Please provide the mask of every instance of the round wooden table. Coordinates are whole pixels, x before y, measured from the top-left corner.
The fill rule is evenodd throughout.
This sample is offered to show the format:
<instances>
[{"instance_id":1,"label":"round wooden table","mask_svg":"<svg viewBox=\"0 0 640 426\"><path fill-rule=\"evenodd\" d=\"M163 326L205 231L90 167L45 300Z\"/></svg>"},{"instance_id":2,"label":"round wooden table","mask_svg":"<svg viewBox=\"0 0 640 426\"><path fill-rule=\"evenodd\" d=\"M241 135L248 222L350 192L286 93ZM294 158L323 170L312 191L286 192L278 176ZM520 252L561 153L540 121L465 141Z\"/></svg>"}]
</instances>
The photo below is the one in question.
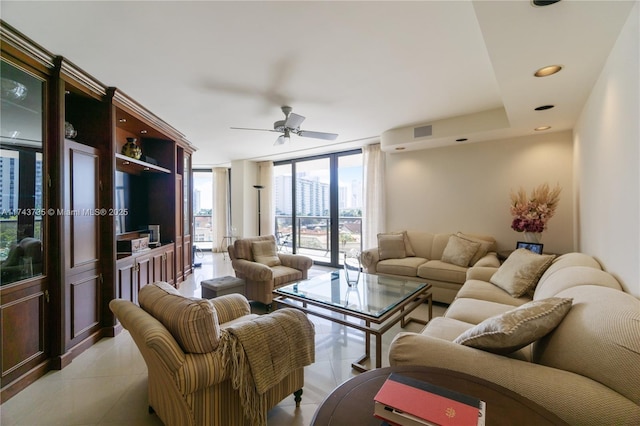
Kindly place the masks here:
<instances>
[{"instance_id":1,"label":"round wooden table","mask_svg":"<svg viewBox=\"0 0 640 426\"><path fill-rule=\"evenodd\" d=\"M373 417L374 407L374 397L390 373L396 373L444 387L478 398L486 402L486 425L563 425L567 424L554 414L537 404L512 391L482 379L462 373L439 368L415 366L399 366L376 369L366 372L345 382L333 391L317 409L311 424L316 426L371 425L380 426L381 420Z\"/></svg>"}]
</instances>

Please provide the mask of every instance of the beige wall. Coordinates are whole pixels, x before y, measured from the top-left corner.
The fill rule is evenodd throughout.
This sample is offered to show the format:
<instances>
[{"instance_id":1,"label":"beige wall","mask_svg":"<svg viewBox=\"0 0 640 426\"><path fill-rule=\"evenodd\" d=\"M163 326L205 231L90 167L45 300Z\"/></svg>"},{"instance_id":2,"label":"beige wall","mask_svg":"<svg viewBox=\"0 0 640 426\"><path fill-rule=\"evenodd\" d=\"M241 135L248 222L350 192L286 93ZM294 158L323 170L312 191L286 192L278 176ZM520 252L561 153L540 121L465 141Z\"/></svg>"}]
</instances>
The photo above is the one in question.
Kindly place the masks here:
<instances>
[{"instance_id":1,"label":"beige wall","mask_svg":"<svg viewBox=\"0 0 640 426\"><path fill-rule=\"evenodd\" d=\"M546 182L552 185L559 183L562 188L561 199L556 215L549 221L548 230L543 233L542 241L545 251L560 253L574 251L572 160L573 156L571 132L567 131L511 139L477 143L471 143L450 147L400 153L387 154L387 231L406 229L434 232L463 232L488 234L497 238L499 250L514 249L517 241L522 239L522 234L514 231L510 227L512 217L509 212L511 189L516 190L522 185L528 192L537 185Z\"/></svg>"},{"instance_id":2,"label":"beige wall","mask_svg":"<svg viewBox=\"0 0 640 426\"><path fill-rule=\"evenodd\" d=\"M640 114L639 54L640 50L640 6L636 3L582 112L574 132L576 155L575 179L579 215L577 223L579 228L579 249L596 257L607 271L611 272L622 284L625 290L639 297L640 293L640 134L639 126Z\"/></svg>"}]
</instances>

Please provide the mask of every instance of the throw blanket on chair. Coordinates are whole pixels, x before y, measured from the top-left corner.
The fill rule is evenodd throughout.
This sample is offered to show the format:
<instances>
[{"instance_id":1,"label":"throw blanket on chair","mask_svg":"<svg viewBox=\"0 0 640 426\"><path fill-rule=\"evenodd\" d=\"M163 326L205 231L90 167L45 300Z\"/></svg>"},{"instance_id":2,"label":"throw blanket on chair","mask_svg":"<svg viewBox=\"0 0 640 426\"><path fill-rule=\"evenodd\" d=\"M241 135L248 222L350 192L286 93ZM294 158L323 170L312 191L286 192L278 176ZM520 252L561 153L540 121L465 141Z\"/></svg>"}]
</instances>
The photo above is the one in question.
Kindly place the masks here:
<instances>
[{"instance_id":1,"label":"throw blanket on chair","mask_svg":"<svg viewBox=\"0 0 640 426\"><path fill-rule=\"evenodd\" d=\"M267 315L263 315L253 320L236 324L223 329L221 343L224 366L231 362L231 377L233 388L239 391L246 415L253 425L266 425L267 400L266 392L295 370L315 362L314 327L303 312L292 308L284 308Z\"/></svg>"}]
</instances>

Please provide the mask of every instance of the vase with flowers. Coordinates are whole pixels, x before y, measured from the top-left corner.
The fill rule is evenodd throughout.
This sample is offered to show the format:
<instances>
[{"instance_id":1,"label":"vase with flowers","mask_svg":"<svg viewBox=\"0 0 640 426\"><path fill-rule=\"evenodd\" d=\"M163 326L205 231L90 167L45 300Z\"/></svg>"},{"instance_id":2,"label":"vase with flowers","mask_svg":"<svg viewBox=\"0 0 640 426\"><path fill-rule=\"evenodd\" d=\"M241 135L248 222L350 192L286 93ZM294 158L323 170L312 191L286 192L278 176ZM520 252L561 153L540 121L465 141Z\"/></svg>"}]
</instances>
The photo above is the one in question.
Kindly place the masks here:
<instances>
[{"instance_id":1,"label":"vase with flowers","mask_svg":"<svg viewBox=\"0 0 640 426\"><path fill-rule=\"evenodd\" d=\"M511 192L511 202L510 211L513 217L511 228L518 232L523 232L527 242L540 242L541 233L547 229L547 222L554 216L559 200L561 189L558 184L552 190L546 182L534 189L528 197L524 188L520 188L518 192Z\"/></svg>"}]
</instances>

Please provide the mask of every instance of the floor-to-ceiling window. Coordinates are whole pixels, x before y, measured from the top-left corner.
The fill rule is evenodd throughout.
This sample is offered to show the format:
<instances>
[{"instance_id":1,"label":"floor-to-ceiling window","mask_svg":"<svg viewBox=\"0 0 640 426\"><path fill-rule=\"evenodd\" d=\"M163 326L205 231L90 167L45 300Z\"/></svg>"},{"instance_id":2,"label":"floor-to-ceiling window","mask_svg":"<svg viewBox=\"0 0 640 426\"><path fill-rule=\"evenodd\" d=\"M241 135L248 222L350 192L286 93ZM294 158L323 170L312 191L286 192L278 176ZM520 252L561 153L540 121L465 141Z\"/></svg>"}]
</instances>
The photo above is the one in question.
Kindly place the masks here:
<instances>
[{"instance_id":1,"label":"floor-to-ceiling window","mask_svg":"<svg viewBox=\"0 0 640 426\"><path fill-rule=\"evenodd\" d=\"M361 249L362 181L362 153L359 150L280 162L274 164L275 194L275 231L280 250L308 255L313 258L316 263L336 266L342 263L342 253L352 248Z\"/></svg>"},{"instance_id":2,"label":"floor-to-ceiling window","mask_svg":"<svg viewBox=\"0 0 640 426\"><path fill-rule=\"evenodd\" d=\"M199 249L211 250L214 244L213 239L212 219L213 211L213 182L211 170L199 170L195 169L193 173L193 197L194 231L194 240L193 244Z\"/></svg>"}]
</instances>

